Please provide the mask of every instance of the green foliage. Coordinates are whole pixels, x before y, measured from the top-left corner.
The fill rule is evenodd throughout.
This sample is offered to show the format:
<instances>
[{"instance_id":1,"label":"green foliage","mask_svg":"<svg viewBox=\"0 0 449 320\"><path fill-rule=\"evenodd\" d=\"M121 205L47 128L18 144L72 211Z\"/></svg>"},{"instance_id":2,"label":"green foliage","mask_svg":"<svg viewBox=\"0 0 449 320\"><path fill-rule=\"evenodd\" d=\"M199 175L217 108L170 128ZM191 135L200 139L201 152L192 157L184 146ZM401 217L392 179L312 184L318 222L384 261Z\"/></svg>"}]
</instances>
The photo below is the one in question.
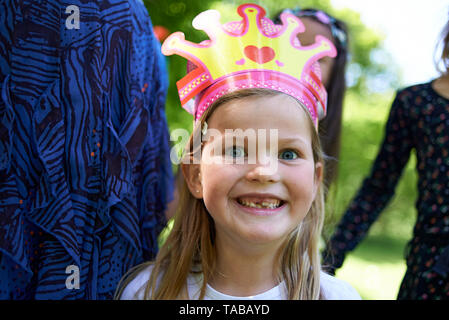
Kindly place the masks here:
<instances>
[{"instance_id":1,"label":"green foliage","mask_svg":"<svg viewBox=\"0 0 449 320\"><path fill-rule=\"evenodd\" d=\"M330 192L333 196L328 203L325 233L326 239L330 234L360 187L364 178L370 174L371 168L384 137L385 125L393 98L394 92L382 95L373 95L363 98L355 93L349 91L345 101L341 151L339 167L339 174L337 184L331 188ZM416 211L414 204L417 198L417 176L415 168L416 162L416 157L413 152L396 188L395 195L390 201L370 230L369 235L376 236L384 234L397 239L410 239L416 216Z\"/></svg>"}]
</instances>

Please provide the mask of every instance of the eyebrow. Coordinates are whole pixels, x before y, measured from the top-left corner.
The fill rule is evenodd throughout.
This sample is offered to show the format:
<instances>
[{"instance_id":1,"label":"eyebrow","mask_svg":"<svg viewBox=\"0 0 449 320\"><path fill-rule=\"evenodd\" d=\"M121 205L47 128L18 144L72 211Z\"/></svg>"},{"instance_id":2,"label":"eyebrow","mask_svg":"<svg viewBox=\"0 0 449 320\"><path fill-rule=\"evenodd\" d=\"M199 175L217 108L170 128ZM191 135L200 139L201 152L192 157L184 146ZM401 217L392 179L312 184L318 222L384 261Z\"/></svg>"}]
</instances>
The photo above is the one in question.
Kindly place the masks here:
<instances>
[{"instance_id":1,"label":"eyebrow","mask_svg":"<svg viewBox=\"0 0 449 320\"><path fill-rule=\"evenodd\" d=\"M304 139L299 137L288 137L284 138L280 137L278 139L280 145L282 143L287 144L292 143L296 143L298 142L305 147L309 146L308 145Z\"/></svg>"},{"instance_id":2,"label":"eyebrow","mask_svg":"<svg viewBox=\"0 0 449 320\"><path fill-rule=\"evenodd\" d=\"M304 138L298 136L292 137L287 136L285 137L279 137L278 135L278 145L299 143L301 146L306 148L310 145L309 144ZM221 137L222 142L228 136L227 134L223 133ZM247 137L246 136L245 139L245 143L247 139ZM256 137L257 139L257 135L256 133ZM228 135L230 136L232 136L233 135ZM236 138L235 135L234 138Z\"/></svg>"}]
</instances>

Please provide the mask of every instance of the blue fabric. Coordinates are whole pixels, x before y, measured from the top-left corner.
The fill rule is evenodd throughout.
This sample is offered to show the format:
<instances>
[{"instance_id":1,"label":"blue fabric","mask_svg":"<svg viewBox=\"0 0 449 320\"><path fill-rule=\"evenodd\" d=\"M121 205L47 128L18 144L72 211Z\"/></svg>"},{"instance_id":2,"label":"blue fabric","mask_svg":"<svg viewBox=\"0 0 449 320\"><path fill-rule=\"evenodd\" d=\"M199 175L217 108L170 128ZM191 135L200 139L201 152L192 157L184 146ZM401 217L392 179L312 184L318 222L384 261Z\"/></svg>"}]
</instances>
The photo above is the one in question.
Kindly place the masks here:
<instances>
[{"instance_id":1,"label":"blue fabric","mask_svg":"<svg viewBox=\"0 0 449 320\"><path fill-rule=\"evenodd\" d=\"M0 299L112 299L118 281L129 268L155 256L157 249L157 236L165 225L164 210L172 195L173 182L169 152L169 139L164 107L168 82L164 61L147 12L141 0L103 1L7 0L0 3ZM80 13L80 29L67 29L66 20L71 15L65 11L69 5L77 5ZM65 282L72 273L66 273L66 268L73 265L80 270L80 289L68 289Z\"/></svg>"}]
</instances>

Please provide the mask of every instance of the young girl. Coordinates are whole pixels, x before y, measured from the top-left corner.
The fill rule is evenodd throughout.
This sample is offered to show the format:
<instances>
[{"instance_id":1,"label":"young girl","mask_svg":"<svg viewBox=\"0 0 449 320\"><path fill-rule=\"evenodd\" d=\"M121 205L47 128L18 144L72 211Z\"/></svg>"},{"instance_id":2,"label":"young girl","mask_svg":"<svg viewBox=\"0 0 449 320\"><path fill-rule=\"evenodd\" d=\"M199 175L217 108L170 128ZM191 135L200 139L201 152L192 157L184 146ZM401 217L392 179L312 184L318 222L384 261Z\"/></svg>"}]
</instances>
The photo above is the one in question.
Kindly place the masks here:
<instances>
[{"instance_id":1,"label":"young girl","mask_svg":"<svg viewBox=\"0 0 449 320\"><path fill-rule=\"evenodd\" d=\"M272 24L261 7L247 4L237 9L244 20L217 27L217 12L206 12L194 19L194 25L206 31L212 40L200 45L188 43L182 34L174 34L165 41L163 51L167 54L177 53L189 58L197 66L189 80L178 83L182 102L186 88L197 77L212 80L200 89L192 112L197 120L181 167L184 178L179 188L180 199L179 208L175 215L173 229L158 254L155 261L138 266L120 284L115 298L126 299L360 299L358 293L348 284L321 271L318 246L324 215L322 183L323 169L322 155L317 131L318 121L325 113L325 105L318 101L324 97L317 61L322 55L335 55L335 49L329 40L319 37L313 46L303 47L290 41L290 33L303 29L300 20L286 13L282 18L283 28ZM293 78L281 72L283 66L289 68L290 60L297 65L298 58L305 61L298 77ZM217 69L217 48L227 41L229 46ZM203 136L202 143L194 143L200 131ZM252 151L256 145L257 157L253 162ZM312 79L314 86L308 86L305 79ZM194 156L199 154L200 161L196 164ZM297 51L287 51L286 44ZM272 145L278 146L273 154ZM258 132L250 138L250 132ZM248 134L241 137L238 132Z\"/></svg>"}]
</instances>

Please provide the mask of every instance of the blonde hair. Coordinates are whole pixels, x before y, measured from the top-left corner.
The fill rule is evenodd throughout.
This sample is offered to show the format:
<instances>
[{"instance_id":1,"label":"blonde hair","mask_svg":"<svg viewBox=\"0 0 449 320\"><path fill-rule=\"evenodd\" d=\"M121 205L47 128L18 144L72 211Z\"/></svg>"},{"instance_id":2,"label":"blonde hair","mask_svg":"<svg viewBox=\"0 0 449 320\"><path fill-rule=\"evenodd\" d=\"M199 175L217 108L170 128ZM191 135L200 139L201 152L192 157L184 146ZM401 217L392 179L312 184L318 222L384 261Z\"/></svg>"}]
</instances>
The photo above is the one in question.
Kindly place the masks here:
<instances>
[{"instance_id":1,"label":"blonde hair","mask_svg":"<svg viewBox=\"0 0 449 320\"><path fill-rule=\"evenodd\" d=\"M173 227L170 233L154 261L145 263L129 271L119 284L115 297L120 298L124 288L134 279L136 275L150 265L153 265L152 273L144 289L144 299L189 299L186 285L188 274L201 271L203 278L199 299L203 299L206 292L206 285L215 271L216 252L214 244L215 234L215 228L213 220L207 211L202 199L195 198L189 190L185 180L181 178L178 182L180 200L178 208L175 214ZM321 269L319 253L319 242L324 220L324 205L323 186L320 182L316 196L308 213L301 224L292 231L280 251L278 264L279 280L283 279L286 285L288 299L300 299L313 300L320 299L320 273ZM220 98L206 112L201 119L200 123L196 125L188 143L185 156L191 157L196 150L193 150L193 137L216 108L229 101L254 96L270 96L282 93L265 89L246 89L231 93ZM314 163L322 162L323 157L318 135L309 116L309 123L312 133L312 147ZM193 266L200 266L200 271L193 271Z\"/></svg>"}]
</instances>

